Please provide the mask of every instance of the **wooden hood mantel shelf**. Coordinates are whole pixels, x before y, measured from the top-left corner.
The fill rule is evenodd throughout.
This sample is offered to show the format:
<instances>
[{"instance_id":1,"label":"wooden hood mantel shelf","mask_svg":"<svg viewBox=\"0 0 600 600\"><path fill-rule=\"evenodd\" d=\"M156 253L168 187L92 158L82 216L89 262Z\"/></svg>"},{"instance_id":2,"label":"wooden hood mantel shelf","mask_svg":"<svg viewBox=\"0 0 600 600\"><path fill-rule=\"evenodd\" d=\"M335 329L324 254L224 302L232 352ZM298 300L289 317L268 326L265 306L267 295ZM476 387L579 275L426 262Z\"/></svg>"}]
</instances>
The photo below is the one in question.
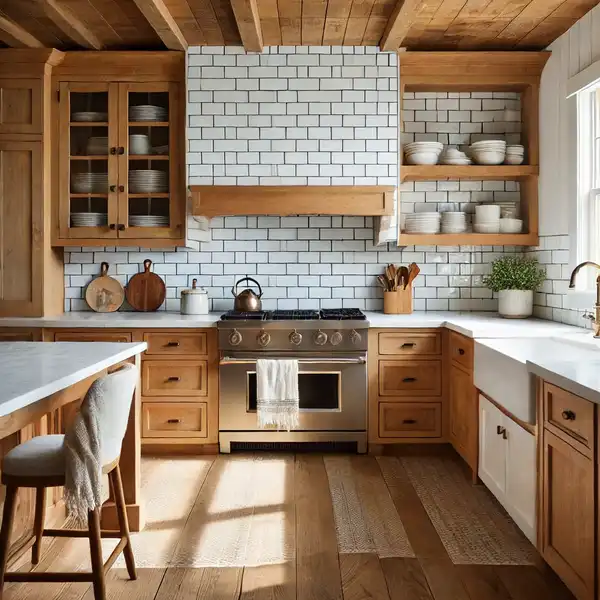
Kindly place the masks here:
<instances>
[{"instance_id":1,"label":"wooden hood mantel shelf","mask_svg":"<svg viewBox=\"0 0 600 600\"><path fill-rule=\"evenodd\" d=\"M218 216L247 215L341 215L380 216L393 214L394 186L372 186L191 186L192 204L192 215L211 218Z\"/></svg>"}]
</instances>

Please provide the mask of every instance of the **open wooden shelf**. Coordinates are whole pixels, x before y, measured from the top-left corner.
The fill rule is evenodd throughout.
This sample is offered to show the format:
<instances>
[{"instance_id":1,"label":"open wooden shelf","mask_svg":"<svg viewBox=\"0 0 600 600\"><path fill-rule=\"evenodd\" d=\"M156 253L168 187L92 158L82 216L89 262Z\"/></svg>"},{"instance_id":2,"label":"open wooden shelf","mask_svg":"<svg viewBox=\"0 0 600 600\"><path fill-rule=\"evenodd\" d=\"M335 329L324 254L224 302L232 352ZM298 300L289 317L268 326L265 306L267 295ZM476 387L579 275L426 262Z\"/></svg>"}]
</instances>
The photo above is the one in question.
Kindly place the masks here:
<instances>
[{"instance_id":1,"label":"open wooden shelf","mask_svg":"<svg viewBox=\"0 0 600 600\"><path fill-rule=\"evenodd\" d=\"M108 126L108 122L96 122L90 121L86 122L82 121L77 121L79 122L70 122L70 126L73 127L106 127Z\"/></svg>"},{"instance_id":2,"label":"open wooden shelf","mask_svg":"<svg viewBox=\"0 0 600 600\"><path fill-rule=\"evenodd\" d=\"M499 165L495 166L469 165L465 166L447 165L402 165L400 170L402 181L458 180L462 179L479 180L518 180L532 176L537 176L539 172L539 167L530 165Z\"/></svg>"},{"instance_id":3,"label":"open wooden shelf","mask_svg":"<svg viewBox=\"0 0 600 600\"><path fill-rule=\"evenodd\" d=\"M157 193L159 192L154 193L150 192L152 193L130 193L128 194L129 198L169 198L170 194L169 192L165 193Z\"/></svg>"},{"instance_id":4,"label":"open wooden shelf","mask_svg":"<svg viewBox=\"0 0 600 600\"><path fill-rule=\"evenodd\" d=\"M169 121L131 121L128 123L129 127L169 127Z\"/></svg>"},{"instance_id":5,"label":"open wooden shelf","mask_svg":"<svg viewBox=\"0 0 600 600\"><path fill-rule=\"evenodd\" d=\"M169 155L141 155L129 154L128 156L129 160L148 160L165 161L169 161Z\"/></svg>"},{"instance_id":6,"label":"open wooden shelf","mask_svg":"<svg viewBox=\"0 0 600 600\"><path fill-rule=\"evenodd\" d=\"M70 197L73 198L108 198L108 194L96 193L70 193Z\"/></svg>"},{"instance_id":7,"label":"open wooden shelf","mask_svg":"<svg viewBox=\"0 0 600 600\"><path fill-rule=\"evenodd\" d=\"M104 155L71 155L70 158L72 160L79 160L83 161L96 160L102 160L107 161L109 156L108 154Z\"/></svg>"},{"instance_id":8,"label":"open wooden shelf","mask_svg":"<svg viewBox=\"0 0 600 600\"><path fill-rule=\"evenodd\" d=\"M534 233L506 234L491 234L471 233L449 234L410 234L402 232L399 236L399 246L411 246L415 245L430 246L460 246L464 245L493 246L534 246L538 244L539 239L538 234Z\"/></svg>"}]
</instances>

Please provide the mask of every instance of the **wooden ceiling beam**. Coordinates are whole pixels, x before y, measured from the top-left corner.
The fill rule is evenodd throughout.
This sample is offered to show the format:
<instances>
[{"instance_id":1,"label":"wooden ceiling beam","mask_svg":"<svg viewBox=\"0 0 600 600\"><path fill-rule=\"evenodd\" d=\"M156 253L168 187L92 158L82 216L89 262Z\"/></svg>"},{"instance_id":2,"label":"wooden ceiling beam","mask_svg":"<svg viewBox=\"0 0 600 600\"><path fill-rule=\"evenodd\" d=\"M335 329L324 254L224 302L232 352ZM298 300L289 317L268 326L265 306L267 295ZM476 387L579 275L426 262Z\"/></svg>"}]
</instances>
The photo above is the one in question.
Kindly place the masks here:
<instances>
[{"instance_id":1,"label":"wooden ceiling beam","mask_svg":"<svg viewBox=\"0 0 600 600\"><path fill-rule=\"evenodd\" d=\"M73 13L70 9L65 6L61 6L56 0L37 0L50 20L63 32L71 39L79 45L85 48L97 50L101 50L104 46L97 36L84 25Z\"/></svg>"},{"instance_id":2,"label":"wooden ceiling beam","mask_svg":"<svg viewBox=\"0 0 600 600\"><path fill-rule=\"evenodd\" d=\"M245 50L251 52L262 52L263 48L263 39L259 14L256 0L232 0L231 3L240 35Z\"/></svg>"},{"instance_id":3,"label":"wooden ceiling beam","mask_svg":"<svg viewBox=\"0 0 600 600\"><path fill-rule=\"evenodd\" d=\"M397 50L401 45L419 14L426 4L425 0L398 0L393 12L389 19L380 42L380 48L384 51L390 51Z\"/></svg>"},{"instance_id":4,"label":"wooden ceiling beam","mask_svg":"<svg viewBox=\"0 0 600 600\"><path fill-rule=\"evenodd\" d=\"M138 8L156 32L168 49L184 51L188 49L188 44L179 27L170 13L163 0L133 0Z\"/></svg>"},{"instance_id":5,"label":"wooden ceiling beam","mask_svg":"<svg viewBox=\"0 0 600 600\"><path fill-rule=\"evenodd\" d=\"M4 14L0 13L0 40L9 46L15 48L40 48L44 47L44 44L19 25L7 18Z\"/></svg>"}]
</instances>

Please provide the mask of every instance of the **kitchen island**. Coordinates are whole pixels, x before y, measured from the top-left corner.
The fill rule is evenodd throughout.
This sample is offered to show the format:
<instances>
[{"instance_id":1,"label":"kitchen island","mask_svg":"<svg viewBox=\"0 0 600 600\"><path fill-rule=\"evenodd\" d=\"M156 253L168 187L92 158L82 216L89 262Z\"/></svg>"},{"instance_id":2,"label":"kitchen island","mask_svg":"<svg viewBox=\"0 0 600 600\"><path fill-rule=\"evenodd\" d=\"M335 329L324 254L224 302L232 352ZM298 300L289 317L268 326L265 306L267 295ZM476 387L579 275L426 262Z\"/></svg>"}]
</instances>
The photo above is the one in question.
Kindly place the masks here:
<instances>
[{"instance_id":1,"label":"kitchen island","mask_svg":"<svg viewBox=\"0 0 600 600\"><path fill-rule=\"evenodd\" d=\"M0 344L0 443L2 455L20 443L38 435L63 433L70 423L78 407L94 380L113 370L126 361L140 365L140 354L147 349L146 343L73 343L8 342ZM124 438L120 462L130 527L134 531L139 531L143 526L140 502L140 400L139 385L132 406L127 430ZM17 554L25 546L31 544L31 529L33 518L33 489L21 489L12 540L11 554ZM55 488L48 500L48 520L57 524L64 520L65 514L61 489ZM110 500L102 506L102 526L106 529L117 529L117 522L114 504Z\"/></svg>"}]
</instances>

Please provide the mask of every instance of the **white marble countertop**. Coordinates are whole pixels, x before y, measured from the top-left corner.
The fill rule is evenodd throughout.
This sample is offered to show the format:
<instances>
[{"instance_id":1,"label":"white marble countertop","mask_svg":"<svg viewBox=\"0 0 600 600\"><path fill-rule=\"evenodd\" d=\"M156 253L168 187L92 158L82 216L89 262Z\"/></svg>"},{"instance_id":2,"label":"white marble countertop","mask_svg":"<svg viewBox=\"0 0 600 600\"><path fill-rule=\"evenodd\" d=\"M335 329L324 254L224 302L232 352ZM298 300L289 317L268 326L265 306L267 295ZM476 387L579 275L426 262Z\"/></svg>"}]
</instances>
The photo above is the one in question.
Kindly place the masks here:
<instances>
[{"instance_id":1,"label":"white marble countertop","mask_svg":"<svg viewBox=\"0 0 600 600\"><path fill-rule=\"evenodd\" d=\"M65 342L48 343L38 342L0 342L0 417L4 417L16 411L79 382L109 367L145 351L147 347L147 343Z\"/></svg>"}]
</instances>

